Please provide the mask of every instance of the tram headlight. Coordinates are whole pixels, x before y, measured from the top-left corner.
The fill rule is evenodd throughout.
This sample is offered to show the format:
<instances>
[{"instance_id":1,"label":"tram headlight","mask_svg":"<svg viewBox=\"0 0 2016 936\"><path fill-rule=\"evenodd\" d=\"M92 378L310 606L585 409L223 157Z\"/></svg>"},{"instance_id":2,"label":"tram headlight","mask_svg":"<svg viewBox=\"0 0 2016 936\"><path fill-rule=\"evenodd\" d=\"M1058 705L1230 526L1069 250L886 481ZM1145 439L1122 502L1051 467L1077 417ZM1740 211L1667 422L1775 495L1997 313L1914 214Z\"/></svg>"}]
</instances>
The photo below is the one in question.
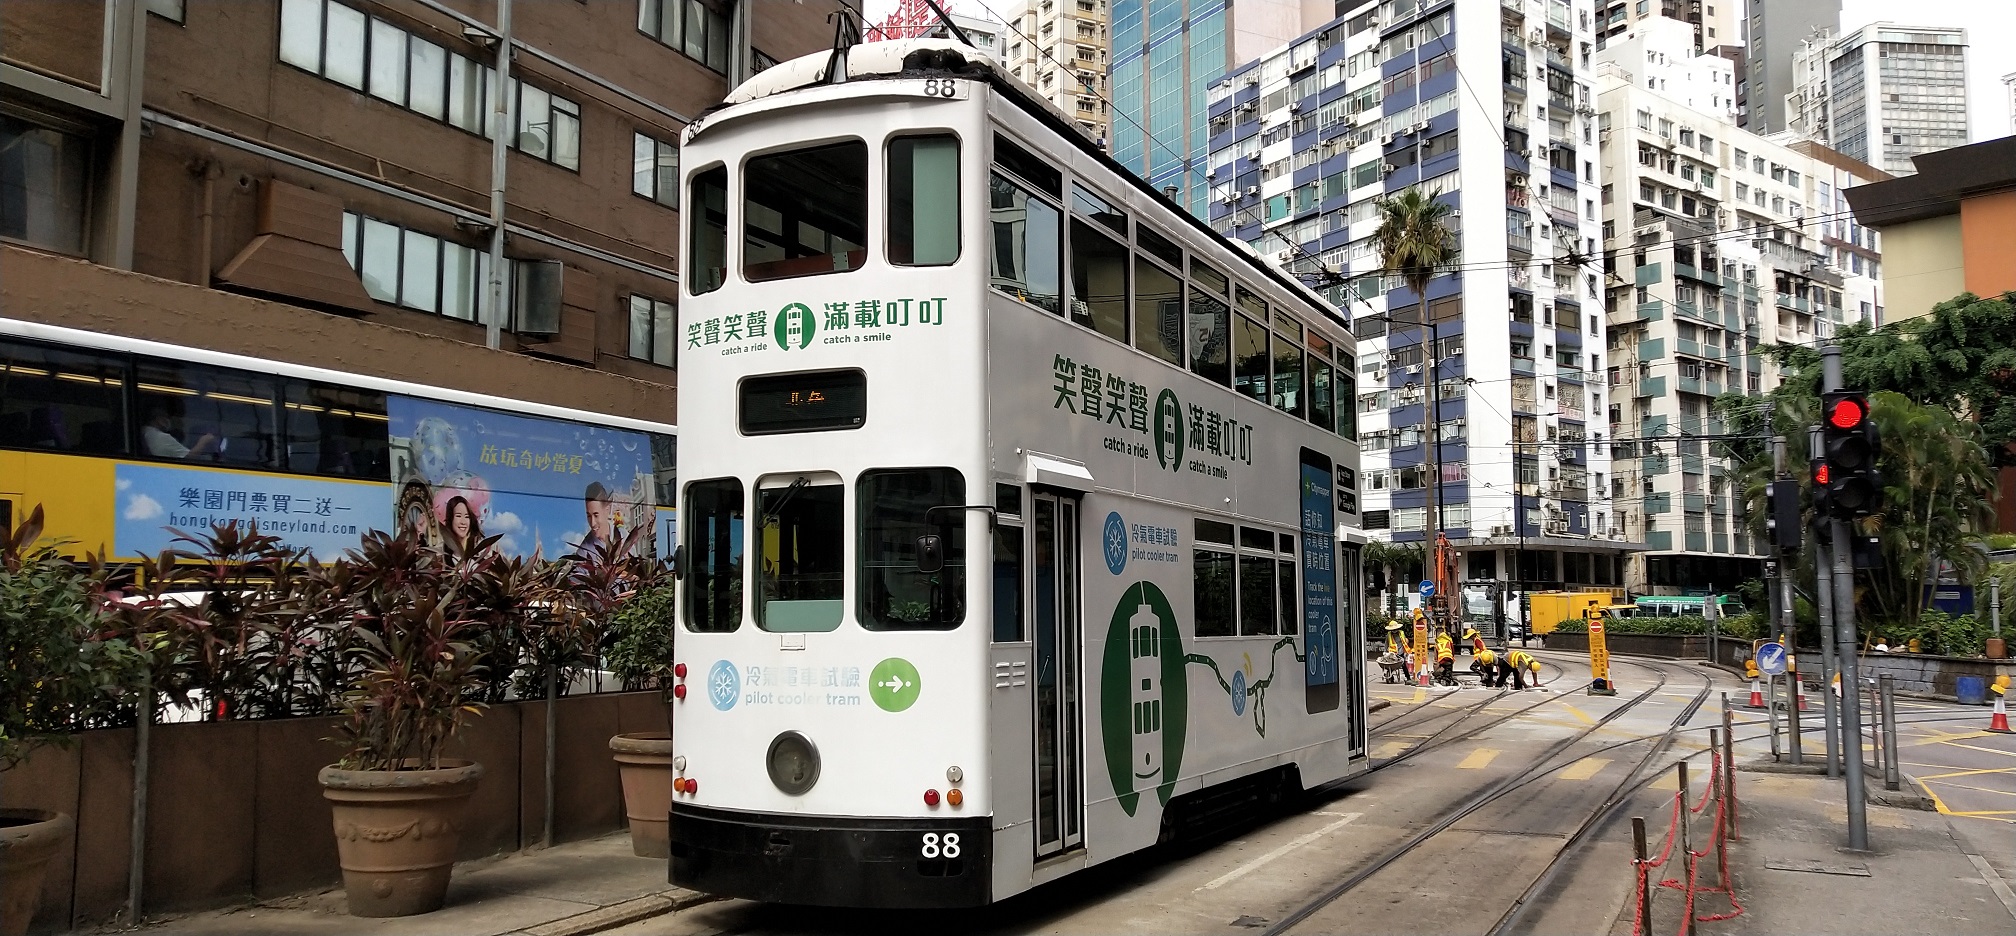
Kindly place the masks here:
<instances>
[{"instance_id":1,"label":"tram headlight","mask_svg":"<svg viewBox=\"0 0 2016 936\"><path fill-rule=\"evenodd\" d=\"M770 779L779 790L789 795L803 795L816 784L820 773L820 758L816 748L810 740L796 731L786 731L773 739L766 756L766 765Z\"/></svg>"}]
</instances>

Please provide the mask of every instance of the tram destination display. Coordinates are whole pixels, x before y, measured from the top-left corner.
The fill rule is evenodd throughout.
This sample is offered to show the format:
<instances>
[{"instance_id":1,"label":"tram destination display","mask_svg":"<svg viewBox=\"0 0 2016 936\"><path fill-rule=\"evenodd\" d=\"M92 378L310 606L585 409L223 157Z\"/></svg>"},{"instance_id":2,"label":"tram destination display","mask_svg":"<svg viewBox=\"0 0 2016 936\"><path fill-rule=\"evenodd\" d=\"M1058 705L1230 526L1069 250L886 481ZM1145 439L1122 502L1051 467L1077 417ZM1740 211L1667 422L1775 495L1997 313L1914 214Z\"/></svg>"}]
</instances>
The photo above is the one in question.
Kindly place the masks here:
<instances>
[{"instance_id":1,"label":"tram destination display","mask_svg":"<svg viewBox=\"0 0 2016 936\"><path fill-rule=\"evenodd\" d=\"M750 377L742 380L740 390L740 424L742 432L749 435L854 429L864 424L867 405L865 373L858 368Z\"/></svg>"}]
</instances>

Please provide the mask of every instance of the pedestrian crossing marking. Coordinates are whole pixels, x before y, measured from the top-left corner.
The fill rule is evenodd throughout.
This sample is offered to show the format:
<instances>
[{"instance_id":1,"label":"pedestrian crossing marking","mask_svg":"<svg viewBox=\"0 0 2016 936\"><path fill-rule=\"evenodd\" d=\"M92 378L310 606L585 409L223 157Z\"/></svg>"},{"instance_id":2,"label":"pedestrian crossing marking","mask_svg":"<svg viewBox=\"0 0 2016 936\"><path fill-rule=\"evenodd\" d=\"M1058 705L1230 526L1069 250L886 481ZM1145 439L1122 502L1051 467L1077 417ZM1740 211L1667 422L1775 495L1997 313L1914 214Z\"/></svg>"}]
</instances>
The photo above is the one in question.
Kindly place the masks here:
<instances>
[{"instance_id":1,"label":"pedestrian crossing marking","mask_svg":"<svg viewBox=\"0 0 2016 936\"><path fill-rule=\"evenodd\" d=\"M1489 765L1501 751L1495 749L1481 748L1474 751L1456 766L1460 769L1481 769Z\"/></svg>"},{"instance_id":2,"label":"pedestrian crossing marking","mask_svg":"<svg viewBox=\"0 0 2016 936\"><path fill-rule=\"evenodd\" d=\"M1603 770L1611 761L1607 759L1593 758L1583 758L1562 771L1561 778L1565 780L1578 781L1588 780Z\"/></svg>"},{"instance_id":3,"label":"pedestrian crossing marking","mask_svg":"<svg viewBox=\"0 0 2016 936\"><path fill-rule=\"evenodd\" d=\"M1562 703L1561 708L1568 712L1583 724L1592 726L1596 724L1595 720L1588 715L1572 705L1566 703Z\"/></svg>"}]
</instances>

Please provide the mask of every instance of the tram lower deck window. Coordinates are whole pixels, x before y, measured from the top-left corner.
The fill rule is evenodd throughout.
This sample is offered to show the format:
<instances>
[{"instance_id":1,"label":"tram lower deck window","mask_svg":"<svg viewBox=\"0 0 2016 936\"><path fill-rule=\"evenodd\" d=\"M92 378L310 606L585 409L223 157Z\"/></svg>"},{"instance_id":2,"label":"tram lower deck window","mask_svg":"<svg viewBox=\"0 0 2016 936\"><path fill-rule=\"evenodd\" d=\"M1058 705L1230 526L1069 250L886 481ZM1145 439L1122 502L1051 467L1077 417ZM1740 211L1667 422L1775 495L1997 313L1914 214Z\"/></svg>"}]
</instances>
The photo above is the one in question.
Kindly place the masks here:
<instances>
[{"instance_id":1,"label":"tram lower deck window","mask_svg":"<svg viewBox=\"0 0 2016 936\"><path fill-rule=\"evenodd\" d=\"M868 204L868 151L866 143L855 140L757 156L748 161L743 173L744 277L753 282L858 270L866 256Z\"/></svg>"},{"instance_id":2,"label":"tram lower deck window","mask_svg":"<svg viewBox=\"0 0 2016 936\"><path fill-rule=\"evenodd\" d=\"M800 476L780 486L765 486L758 491L759 529L758 602L755 615L759 627L772 632L825 632L837 629L844 616L844 487L832 482L814 483Z\"/></svg>"},{"instance_id":3,"label":"tram lower deck window","mask_svg":"<svg viewBox=\"0 0 2016 936\"><path fill-rule=\"evenodd\" d=\"M951 629L963 622L966 575L966 521L964 484L960 473L950 468L882 470L864 473L858 485L859 553L858 620L868 630ZM926 534L939 536L944 550L943 568L927 573L918 569L918 539Z\"/></svg>"}]
</instances>

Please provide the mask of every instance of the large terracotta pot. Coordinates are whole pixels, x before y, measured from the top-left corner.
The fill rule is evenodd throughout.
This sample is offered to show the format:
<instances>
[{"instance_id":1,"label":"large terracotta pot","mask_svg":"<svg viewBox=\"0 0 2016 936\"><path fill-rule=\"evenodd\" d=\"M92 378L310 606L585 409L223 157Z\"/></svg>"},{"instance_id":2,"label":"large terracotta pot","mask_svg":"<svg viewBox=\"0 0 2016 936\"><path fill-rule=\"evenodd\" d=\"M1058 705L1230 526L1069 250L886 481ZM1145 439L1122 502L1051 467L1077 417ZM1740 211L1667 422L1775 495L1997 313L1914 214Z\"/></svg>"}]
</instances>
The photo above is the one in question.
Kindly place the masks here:
<instances>
[{"instance_id":1,"label":"large terracotta pot","mask_svg":"<svg viewBox=\"0 0 2016 936\"><path fill-rule=\"evenodd\" d=\"M25 933L38 908L46 866L72 834L73 820L68 815L38 810L0 809L0 935L15 936Z\"/></svg>"},{"instance_id":2,"label":"large terracotta pot","mask_svg":"<svg viewBox=\"0 0 2016 936\"><path fill-rule=\"evenodd\" d=\"M429 770L356 771L325 767L318 776L331 807L350 914L364 917L391 917L430 912L442 907L458 845L462 813L483 772L479 763L444 760L442 768Z\"/></svg>"},{"instance_id":3,"label":"large terracotta pot","mask_svg":"<svg viewBox=\"0 0 2016 936\"><path fill-rule=\"evenodd\" d=\"M662 733L637 733L613 736L609 743L619 768L634 854L642 857L669 858L669 810L672 800L673 762L672 743L669 735Z\"/></svg>"}]
</instances>

